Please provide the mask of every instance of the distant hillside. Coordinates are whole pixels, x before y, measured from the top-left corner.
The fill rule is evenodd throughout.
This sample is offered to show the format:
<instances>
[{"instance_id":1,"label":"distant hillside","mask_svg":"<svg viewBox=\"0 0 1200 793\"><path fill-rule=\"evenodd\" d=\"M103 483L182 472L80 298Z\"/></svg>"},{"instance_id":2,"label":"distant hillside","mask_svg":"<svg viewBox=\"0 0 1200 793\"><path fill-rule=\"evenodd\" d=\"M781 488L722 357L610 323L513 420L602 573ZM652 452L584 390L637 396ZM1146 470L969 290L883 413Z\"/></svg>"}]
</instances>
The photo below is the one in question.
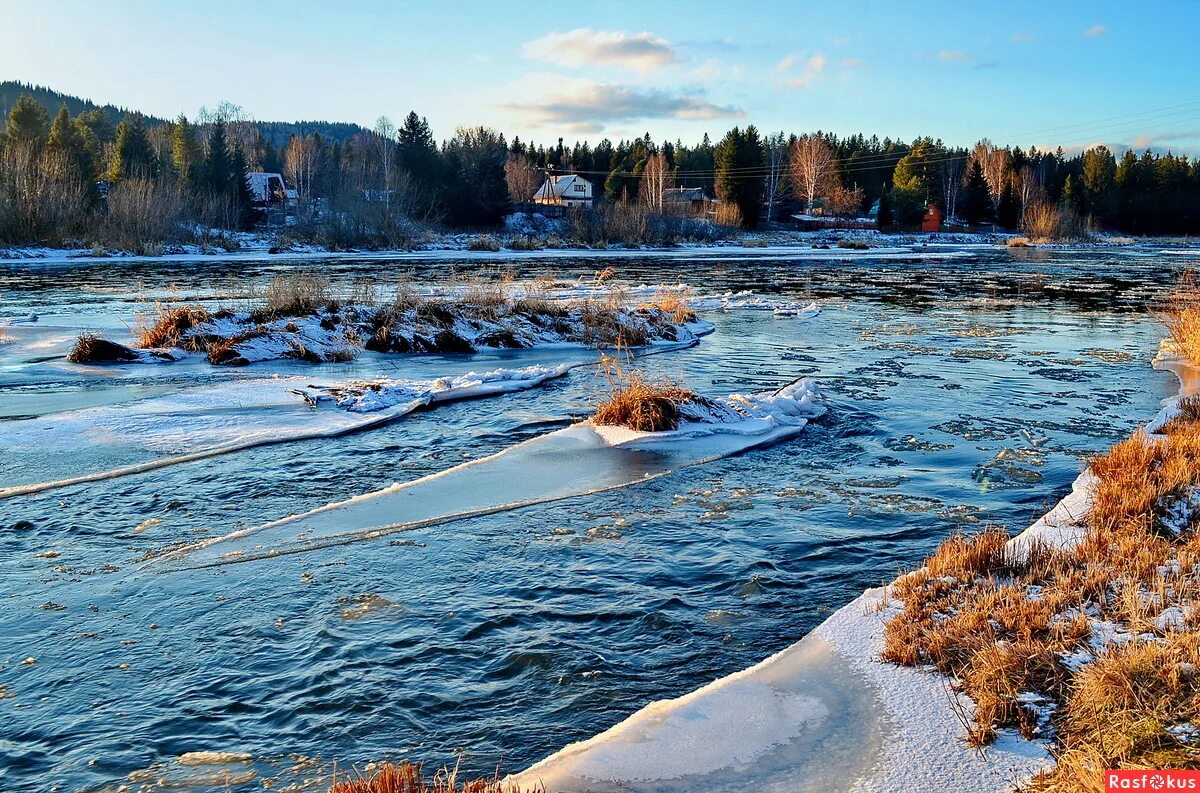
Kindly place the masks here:
<instances>
[{"instance_id":1,"label":"distant hillside","mask_svg":"<svg viewBox=\"0 0 1200 793\"><path fill-rule=\"evenodd\" d=\"M0 128L6 121L8 112L22 94L30 95L45 107L52 116L64 103L73 117L81 112L102 108L107 112L114 124L135 111L127 108L110 105L98 105L89 100L61 93L47 87L28 84L15 81L2 81L0 87ZM164 123L163 119L151 116L145 116L146 121L151 124Z\"/></svg>"},{"instance_id":2,"label":"distant hillside","mask_svg":"<svg viewBox=\"0 0 1200 793\"><path fill-rule=\"evenodd\" d=\"M9 110L23 93L29 95L40 102L52 116L65 103L72 116L84 111L104 108L114 125L126 116L139 111L109 104L99 105L89 100L61 93L50 88L13 81L1 81L0 86L0 129L4 128ZM368 130L357 124L314 120L289 122L269 121L255 122L264 137L277 147L284 146L291 135L319 134L328 141L344 142L355 135ZM143 115L147 123L153 125L166 123L165 119L153 116Z\"/></svg>"}]
</instances>

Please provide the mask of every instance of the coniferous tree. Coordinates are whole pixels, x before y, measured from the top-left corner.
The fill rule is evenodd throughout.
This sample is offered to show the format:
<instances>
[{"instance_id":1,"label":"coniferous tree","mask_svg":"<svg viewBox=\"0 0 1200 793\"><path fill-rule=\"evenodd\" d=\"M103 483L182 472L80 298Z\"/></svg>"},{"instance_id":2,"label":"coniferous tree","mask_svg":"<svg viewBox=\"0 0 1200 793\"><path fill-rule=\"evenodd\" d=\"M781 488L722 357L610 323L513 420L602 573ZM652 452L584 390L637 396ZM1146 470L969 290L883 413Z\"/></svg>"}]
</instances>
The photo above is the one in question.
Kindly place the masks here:
<instances>
[{"instance_id":1,"label":"coniferous tree","mask_svg":"<svg viewBox=\"0 0 1200 793\"><path fill-rule=\"evenodd\" d=\"M47 141L47 149L58 157L69 168L71 175L86 187L90 194L95 182L94 163L91 152L82 137L80 127L71 120L68 109L64 103L53 121Z\"/></svg>"},{"instance_id":2,"label":"coniferous tree","mask_svg":"<svg viewBox=\"0 0 1200 793\"><path fill-rule=\"evenodd\" d=\"M996 211L996 221L998 225L1007 230L1015 230L1021 225L1020 208L1017 196L1011 181L1007 181L1001 192Z\"/></svg>"},{"instance_id":3,"label":"coniferous tree","mask_svg":"<svg viewBox=\"0 0 1200 793\"><path fill-rule=\"evenodd\" d=\"M882 230L888 229L893 225L892 190L885 184L881 187L877 217L877 227Z\"/></svg>"},{"instance_id":4,"label":"coniferous tree","mask_svg":"<svg viewBox=\"0 0 1200 793\"><path fill-rule=\"evenodd\" d=\"M156 164L154 153L147 136L144 124L139 116L132 119L128 117L118 124L108 176L110 182L132 177L152 178L155 174Z\"/></svg>"},{"instance_id":5,"label":"coniferous tree","mask_svg":"<svg viewBox=\"0 0 1200 793\"><path fill-rule=\"evenodd\" d=\"M253 228L256 218L256 211L253 204L254 198L249 185L245 155L239 146L231 159L231 169L230 180L232 188L231 198L234 203L240 228L247 230Z\"/></svg>"},{"instance_id":6,"label":"coniferous tree","mask_svg":"<svg viewBox=\"0 0 1200 793\"><path fill-rule=\"evenodd\" d=\"M974 227L992 219L992 205L989 188L981 163L976 159L972 159L966 178L959 204L960 213L963 219L969 226Z\"/></svg>"},{"instance_id":7,"label":"coniferous tree","mask_svg":"<svg viewBox=\"0 0 1200 793\"><path fill-rule=\"evenodd\" d=\"M397 136L396 164L398 169L408 173L413 185L431 201L436 200L442 193L439 152L430 127L427 120L410 111L400 127Z\"/></svg>"},{"instance_id":8,"label":"coniferous tree","mask_svg":"<svg viewBox=\"0 0 1200 793\"><path fill-rule=\"evenodd\" d=\"M30 144L39 147L45 142L49 131L49 117L45 108L33 98L23 94L18 99L10 111L5 125L5 140L8 145Z\"/></svg>"},{"instance_id":9,"label":"coniferous tree","mask_svg":"<svg viewBox=\"0 0 1200 793\"><path fill-rule=\"evenodd\" d=\"M757 129L751 125L744 132L736 127L728 132L714 151L715 187L718 198L736 205L741 215L743 226L752 229L757 227L761 211L762 188L764 179L762 173L763 157L761 143Z\"/></svg>"},{"instance_id":10,"label":"coniferous tree","mask_svg":"<svg viewBox=\"0 0 1200 793\"><path fill-rule=\"evenodd\" d=\"M203 187L214 196L232 196L237 188L231 177L233 165L225 130L224 122L219 119L214 122L209 138L203 173Z\"/></svg>"},{"instance_id":11,"label":"coniferous tree","mask_svg":"<svg viewBox=\"0 0 1200 793\"><path fill-rule=\"evenodd\" d=\"M201 172L204 165L204 153L196 134L195 129L182 113L175 123L171 132L172 160L180 184L186 189L196 189L201 178Z\"/></svg>"}]
</instances>

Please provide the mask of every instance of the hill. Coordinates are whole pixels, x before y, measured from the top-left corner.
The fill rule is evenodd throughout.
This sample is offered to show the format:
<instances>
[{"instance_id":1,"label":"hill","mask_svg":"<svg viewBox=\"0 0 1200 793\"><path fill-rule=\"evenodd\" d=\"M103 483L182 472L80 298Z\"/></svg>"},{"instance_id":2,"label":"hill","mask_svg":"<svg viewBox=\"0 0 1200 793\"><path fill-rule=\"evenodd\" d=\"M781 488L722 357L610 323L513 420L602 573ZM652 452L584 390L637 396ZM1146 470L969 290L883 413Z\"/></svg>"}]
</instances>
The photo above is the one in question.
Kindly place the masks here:
<instances>
[{"instance_id":1,"label":"hill","mask_svg":"<svg viewBox=\"0 0 1200 793\"><path fill-rule=\"evenodd\" d=\"M30 95L44 106L52 116L64 103L72 116L99 108L104 109L115 126L125 116L141 111L111 104L99 105L90 100L56 91L48 87L8 80L0 82L0 130L4 126L9 110L22 94ZM344 142L355 135L367 131L364 127L353 123L317 120L287 121L259 121L255 123L264 137L277 147L283 147L291 135L306 135L316 133L328 141ZM144 120L151 125L166 123L166 119L141 113Z\"/></svg>"}]
</instances>

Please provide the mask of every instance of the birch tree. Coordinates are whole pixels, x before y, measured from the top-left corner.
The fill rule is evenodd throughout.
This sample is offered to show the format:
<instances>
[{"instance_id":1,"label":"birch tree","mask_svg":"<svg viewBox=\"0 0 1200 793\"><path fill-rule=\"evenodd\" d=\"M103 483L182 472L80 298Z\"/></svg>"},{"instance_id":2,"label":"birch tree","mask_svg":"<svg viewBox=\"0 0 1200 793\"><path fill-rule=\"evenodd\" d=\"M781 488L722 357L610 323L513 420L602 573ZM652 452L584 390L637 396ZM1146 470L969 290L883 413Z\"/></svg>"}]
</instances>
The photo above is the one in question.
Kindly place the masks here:
<instances>
[{"instance_id":1,"label":"birch tree","mask_svg":"<svg viewBox=\"0 0 1200 793\"><path fill-rule=\"evenodd\" d=\"M827 195L837 184L836 160L832 149L821 135L807 134L797 139L792 145L790 163L794 185L806 202L806 211L811 214L817 197Z\"/></svg>"},{"instance_id":2,"label":"birch tree","mask_svg":"<svg viewBox=\"0 0 1200 793\"><path fill-rule=\"evenodd\" d=\"M395 126L387 116L381 115L376 121L374 129L375 141L382 177L382 186L385 209L390 213L391 199L391 174L395 153L395 141L397 130Z\"/></svg>"},{"instance_id":3,"label":"birch tree","mask_svg":"<svg viewBox=\"0 0 1200 793\"><path fill-rule=\"evenodd\" d=\"M663 208L663 194L672 187L674 182L673 173L670 168L665 155L659 153L647 159L642 175L642 182L639 194L643 203L655 210L661 212Z\"/></svg>"},{"instance_id":4,"label":"birch tree","mask_svg":"<svg viewBox=\"0 0 1200 793\"><path fill-rule=\"evenodd\" d=\"M290 138L284 152L284 165L286 178L296 189L301 201L306 203L311 200L313 186L318 169L320 150L320 141L314 136L297 136Z\"/></svg>"},{"instance_id":5,"label":"birch tree","mask_svg":"<svg viewBox=\"0 0 1200 793\"><path fill-rule=\"evenodd\" d=\"M764 142L764 163L767 167L764 185L764 197L767 210L766 221L771 223L774 219L774 208L777 202L783 197L785 178L787 174L789 145L782 131L772 136L768 136Z\"/></svg>"},{"instance_id":6,"label":"birch tree","mask_svg":"<svg viewBox=\"0 0 1200 793\"><path fill-rule=\"evenodd\" d=\"M510 199L514 203L523 203L531 201L535 193L541 185L540 170L533 165L526 157L511 152L506 158L504 165L505 180Z\"/></svg>"}]
</instances>

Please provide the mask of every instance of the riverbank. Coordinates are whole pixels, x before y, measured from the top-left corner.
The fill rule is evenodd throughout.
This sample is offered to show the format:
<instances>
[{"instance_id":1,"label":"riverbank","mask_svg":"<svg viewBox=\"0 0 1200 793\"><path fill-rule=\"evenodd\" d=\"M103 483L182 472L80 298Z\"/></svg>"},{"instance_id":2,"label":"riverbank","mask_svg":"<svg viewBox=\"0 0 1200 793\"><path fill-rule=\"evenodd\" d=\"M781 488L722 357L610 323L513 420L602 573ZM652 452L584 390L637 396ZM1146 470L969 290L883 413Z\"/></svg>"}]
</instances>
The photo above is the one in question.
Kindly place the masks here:
<instances>
[{"instance_id":1,"label":"riverbank","mask_svg":"<svg viewBox=\"0 0 1200 793\"><path fill-rule=\"evenodd\" d=\"M529 256L615 256L653 253L686 254L701 251L725 251L751 249L756 253L785 252L789 255L841 255L943 245L1005 246L1024 238L1014 233L990 232L886 233L869 229L834 229L818 231L767 231L739 232L726 239L683 243L666 247L634 245L586 246L553 236L494 233L431 233L409 249L329 249L317 245L282 242L277 234L266 232L224 232L208 241L183 244L163 244L151 253L136 253L113 248L20 246L0 247L0 263L100 263L111 260L130 261L240 261L368 258L389 260L446 257L469 259L506 259ZM1013 248L1114 247L1150 242L1173 245L1180 240L1099 235L1089 241L1066 244L1018 242Z\"/></svg>"},{"instance_id":2,"label":"riverbank","mask_svg":"<svg viewBox=\"0 0 1200 793\"><path fill-rule=\"evenodd\" d=\"M796 644L750 668L718 680L678 699L652 703L602 734L567 747L505 781L523 789L543 786L549 791L802 790L847 789L874 791L937 789L984 792L1008 790L1055 766L1047 732L1028 741L1015 728L1001 727L985 746L974 746L965 739L976 718L976 704L947 677L927 669L885 663L887 623L903 611L893 589L903 578L886 587L871 589L841 609ZM1081 518L1089 509L1096 479L1089 469L1080 474L1067 497L1022 533L1007 542L1007 552L1020 554L1042 544L1066 550L1082 537ZM1150 431L1163 427L1177 411L1182 398L1200 393L1200 371L1167 354L1155 362L1178 376L1181 388L1149 425Z\"/></svg>"}]
</instances>

